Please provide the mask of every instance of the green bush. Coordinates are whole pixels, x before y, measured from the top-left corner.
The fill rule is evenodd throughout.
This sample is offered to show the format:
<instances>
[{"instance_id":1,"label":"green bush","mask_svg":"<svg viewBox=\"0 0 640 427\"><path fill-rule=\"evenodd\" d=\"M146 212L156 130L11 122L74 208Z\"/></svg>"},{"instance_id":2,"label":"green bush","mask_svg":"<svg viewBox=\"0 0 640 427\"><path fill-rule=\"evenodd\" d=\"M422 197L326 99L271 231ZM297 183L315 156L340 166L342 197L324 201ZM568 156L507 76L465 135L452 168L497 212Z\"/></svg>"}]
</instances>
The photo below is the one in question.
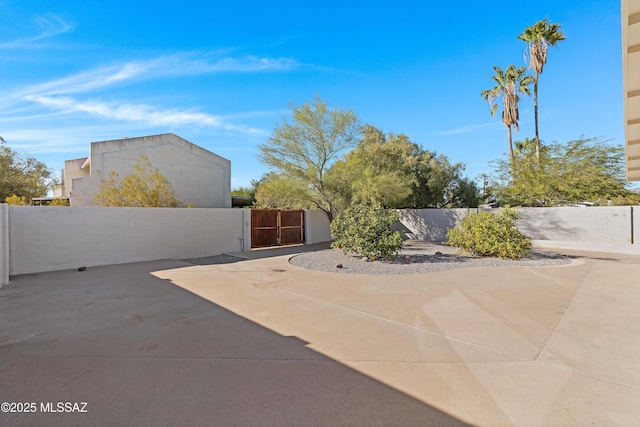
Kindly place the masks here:
<instances>
[{"instance_id":1,"label":"green bush","mask_svg":"<svg viewBox=\"0 0 640 427\"><path fill-rule=\"evenodd\" d=\"M487 212L471 213L465 217L458 228L450 229L447 234L448 244L459 248L463 251L482 256L496 256L502 258L519 259L528 255L531 248L531 239L520 232L516 226L517 214L515 209L507 207L498 214Z\"/></svg>"},{"instance_id":2,"label":"green bush","mask_svg":"<svg viewBox=\"0 0 640 427\"><path fill-rule=\"evenodd\" d=\"M369 260L381 259L389 259L400 251L403 245L403 241L399 231L392 231L392 225L399 220L398 213L394 210L385 209L378 205L373 206L353 204L331 223L331 231L333 239L332 247L342 249L344 253L351 252L364 256Z\"/></svg>"}]
</instances>

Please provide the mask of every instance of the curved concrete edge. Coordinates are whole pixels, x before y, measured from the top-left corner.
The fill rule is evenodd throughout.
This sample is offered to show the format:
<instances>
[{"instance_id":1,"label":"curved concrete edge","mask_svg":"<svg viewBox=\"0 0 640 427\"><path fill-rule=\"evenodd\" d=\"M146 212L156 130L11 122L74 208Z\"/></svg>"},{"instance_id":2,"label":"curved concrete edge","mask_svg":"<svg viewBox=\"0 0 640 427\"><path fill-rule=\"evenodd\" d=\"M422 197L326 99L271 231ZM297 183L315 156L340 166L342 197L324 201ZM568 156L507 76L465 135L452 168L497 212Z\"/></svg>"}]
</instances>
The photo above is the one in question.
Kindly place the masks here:
<instances>
[{"instance_id":1,"label":"curved concrete edge","mask_svg":"<svg viewBox=\"0 0 640 427\"><path fill-rule=\"evenodd\" d=\"M532 240L533 248L550 249L567 249L581 251L595 252L614 253L621 254L640 255L640 244L624 244L593 242L571 241L539 240Z\"/></svg>"}]
</instances>

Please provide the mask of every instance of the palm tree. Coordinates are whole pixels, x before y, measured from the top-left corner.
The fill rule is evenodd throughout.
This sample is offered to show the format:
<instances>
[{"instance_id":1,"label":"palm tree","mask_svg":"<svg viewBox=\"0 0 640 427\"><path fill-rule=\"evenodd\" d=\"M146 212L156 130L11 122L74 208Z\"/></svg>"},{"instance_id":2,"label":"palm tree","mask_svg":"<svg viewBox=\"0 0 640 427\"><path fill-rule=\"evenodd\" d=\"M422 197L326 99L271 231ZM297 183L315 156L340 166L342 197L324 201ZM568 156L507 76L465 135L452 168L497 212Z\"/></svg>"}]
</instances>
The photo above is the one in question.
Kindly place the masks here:
<instances>
[{"instance_id":1,"label":"palm tree","mask_svg":"<svg viewBox=\"0 0 640 427\"><path fill-rule=\"evenodd\" d=\"M520 129L518 123L519 117L518 104L520 100L518 93L530 95L530 90L529 86L533 80L532 76L527 75L525 67L516 68L512 63L504 72L499 66L493 66L496 74L490 77L498 84L494 88L481 91L481 95L491 106L491 115L494 116L498 106L495 99L502 97L503 103L502 121L507 128L510 162L513 170L515 168L515 160L512 141L512 125L516 132Z\"/></svg>"},{"instance_id":2,"label":"palm tree","mask_svg":"<svg viewBox=\"0 0 640 427\"><path fill-rule=\"evenodd\" d=\"M534 81L534 109L535 131L536 158L539 158L540 150L540 143L538 127L538 84L539 74L542 74L544 65L546 64L547 58L548 46L554 46L558 42L566 39L565 34L560 30L561 24L548 24L548 17L527 28L517 38L527 43L527 47L525 51L525 58L528 58L529 68L534 70L535 74Z\"/></svg>"}]
</instances>

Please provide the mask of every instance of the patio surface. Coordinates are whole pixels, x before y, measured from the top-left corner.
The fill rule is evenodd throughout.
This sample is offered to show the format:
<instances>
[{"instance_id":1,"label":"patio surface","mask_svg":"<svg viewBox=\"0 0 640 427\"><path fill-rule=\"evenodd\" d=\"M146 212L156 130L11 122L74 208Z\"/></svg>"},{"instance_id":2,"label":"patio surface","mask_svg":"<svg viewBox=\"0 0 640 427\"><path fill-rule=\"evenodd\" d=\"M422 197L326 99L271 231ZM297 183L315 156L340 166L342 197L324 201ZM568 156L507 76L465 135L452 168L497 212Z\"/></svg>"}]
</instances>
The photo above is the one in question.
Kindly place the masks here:
<instances>
[{"instance_id":1,"label":"patio surface","mask_svg":"<svg viewBox=\"0 0 640 427\"><path fill-rule=\"evenodd\" d=\"M568 266L467 268L417 275L368 276L317 272L290 266L287 253L309 249L301 247L272 251L253 251L246 260L229 264L193 266L175 259L18 276L0 291L0 402L36 403L35 413L0 412L0 425L17 426L156 426L160 425L219 426L388 426L472 425L487 426L636 426L640 416L640 255L563 251L581 256ZM87 403L83 413L52 413L58 402Z\"/></svg>"}]
</instances>

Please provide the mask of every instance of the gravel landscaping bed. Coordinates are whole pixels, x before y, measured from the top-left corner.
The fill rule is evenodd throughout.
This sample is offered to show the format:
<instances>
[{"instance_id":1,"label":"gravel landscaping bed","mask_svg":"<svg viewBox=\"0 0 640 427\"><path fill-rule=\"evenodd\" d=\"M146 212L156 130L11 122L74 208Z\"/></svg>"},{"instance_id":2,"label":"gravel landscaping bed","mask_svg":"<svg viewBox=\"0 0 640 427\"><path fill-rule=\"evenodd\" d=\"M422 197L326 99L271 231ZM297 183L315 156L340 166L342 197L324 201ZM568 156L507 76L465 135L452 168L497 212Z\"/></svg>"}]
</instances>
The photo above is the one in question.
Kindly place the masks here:
<instances>
[{"instance_id":1,"label":"gravel landscaping bed","mask_svg":"<svg viewBox=\"0 0 640 427\"><path fill-rule=\"evenodd\" d=\"M524 258L520 260L512 260L496 258L485 258L460 254L457 248L436 243L417 241L407 241L401 253L390 261L367 261L360 257L349 254L344 255L342 250L332 249L304 253L293 256L289 261L292 265L313 270L350 274L414 274L447 270L456 268L473 267L518 266L556 266L570 263L572 258L569 256L546 252L533 251L529 258Z\"/></svg>"}]
</instances>

